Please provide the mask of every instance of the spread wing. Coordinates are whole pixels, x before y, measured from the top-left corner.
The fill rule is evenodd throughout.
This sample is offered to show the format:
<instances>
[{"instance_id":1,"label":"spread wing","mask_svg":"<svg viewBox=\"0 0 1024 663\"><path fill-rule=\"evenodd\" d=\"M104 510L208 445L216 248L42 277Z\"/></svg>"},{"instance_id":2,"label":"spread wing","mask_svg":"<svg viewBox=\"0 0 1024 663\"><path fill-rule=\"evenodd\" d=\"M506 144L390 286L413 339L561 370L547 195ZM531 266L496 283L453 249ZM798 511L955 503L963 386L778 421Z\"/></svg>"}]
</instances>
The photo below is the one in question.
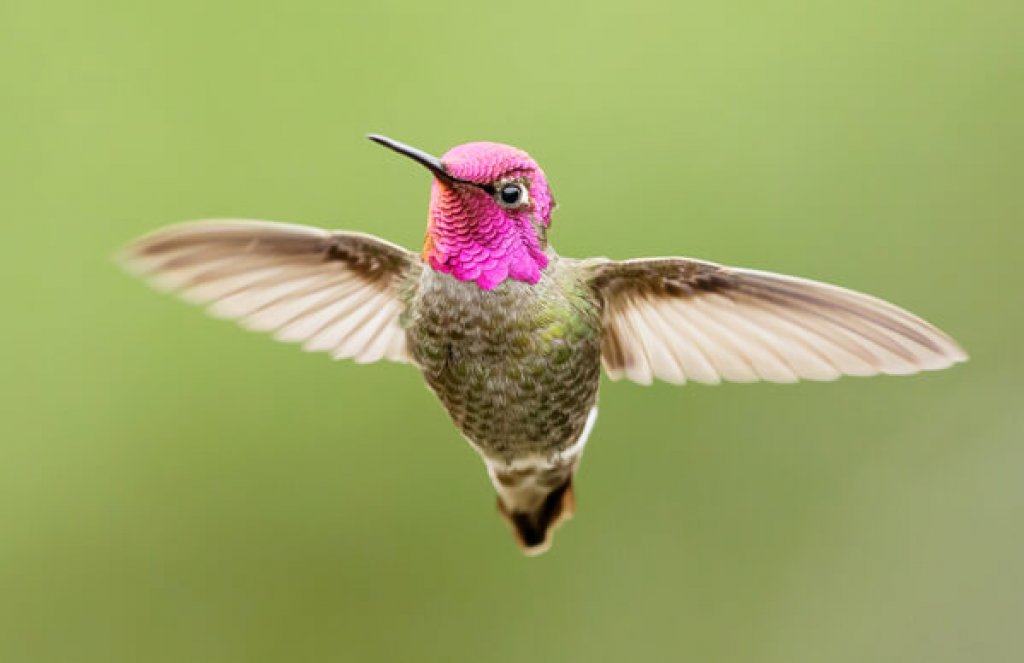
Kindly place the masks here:
<instances>
[{"instance_id":1,"label":"spread wing","mask_svg":"<svg viewBox=\"0 0 1024 663\"><path fill-rule=\"evenodd\" d=\"M655 378L680 385L690 380L714 385L723 380L742 382L759 381L794 382L800 379L831 380L843 375L905 374L945 368L967 359L965 353L950 337L917 316L877 298L824 283L760 271L732 268L686 258L658 258L623 261L596 261L586 266L590 283L603 303L602 361L611 379L626 378L647 385Z\"/></svg>"},{"instance_id":2,"label":"spread wing","mask_svg":"<svg viewBox=\"0 0 1024 663\"><path fill-rule=\"evenodd\" d=\"M354 358L358 363L386 359L403 362L411 361L404 330L398 322L404 307L400 294L401 284L420 270L419 258L403 248L366 234L328 231L312 227L264 221L234 220L212 220L186 223L161 229L134 242L119 257L128 269L143 276L160 289L175 292L188 301L204 305L213 316L236 320L247 329L274 333L278 340L304 343L305 350L330 352L335 358Z\"/></svg>"}]
</instances>

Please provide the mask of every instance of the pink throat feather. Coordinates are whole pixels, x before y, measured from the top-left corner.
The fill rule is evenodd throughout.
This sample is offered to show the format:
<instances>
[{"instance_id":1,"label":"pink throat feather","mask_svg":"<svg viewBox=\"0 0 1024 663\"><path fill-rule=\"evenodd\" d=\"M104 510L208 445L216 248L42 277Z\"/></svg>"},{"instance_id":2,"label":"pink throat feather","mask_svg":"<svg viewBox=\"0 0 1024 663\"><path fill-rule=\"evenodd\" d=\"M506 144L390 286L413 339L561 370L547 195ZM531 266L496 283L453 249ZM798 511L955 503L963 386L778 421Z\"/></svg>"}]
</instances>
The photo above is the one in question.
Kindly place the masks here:
<instances>
[{"instance_id":1,"label":"pink throat feather","mask_svg":"<svg viewBox=\"0 0 1024 663\"><path fill-rule=\"evenodd\" d=\"M475 281L483 290L491 290L509 278L532 284L537 283L549 261L538 227L549 227L553 201L543 173L526 153L508 146L492 143L469 143L452 149L441 158L452 177L480 184L497 184L502 181L515 179L526 183L531 204L518 209L508 209L500 205L483 189L469 185L453 185L435 179L432 190L427 236L423 256L432 268L463 281Z\"/></svg>"}]
</instances>

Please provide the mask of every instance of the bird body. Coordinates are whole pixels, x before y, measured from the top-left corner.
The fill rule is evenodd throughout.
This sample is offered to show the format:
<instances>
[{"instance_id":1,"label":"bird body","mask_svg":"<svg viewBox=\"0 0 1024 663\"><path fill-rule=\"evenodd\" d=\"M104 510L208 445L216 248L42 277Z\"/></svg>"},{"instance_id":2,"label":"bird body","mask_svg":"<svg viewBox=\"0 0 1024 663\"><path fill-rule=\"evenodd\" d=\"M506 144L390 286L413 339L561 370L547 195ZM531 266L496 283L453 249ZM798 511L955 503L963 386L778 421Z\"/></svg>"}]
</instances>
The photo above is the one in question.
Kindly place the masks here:
<instances>
[{"instance_id":1,"label":"bird body","mask_svg":"<svg viewBox=\"0 0 1024 663\"><path fill-rule=\"evenodd\" d=\"M367 234L257 221L202 221L168 227L134 242L123 254L124 263L156 284L252 330L273 332L280 341L302 342L305 349L365 363L384 359L415 364L467 440L481 454L498 495L498 505L527 554L547 550L553 528L573 512L572 481L594 420L601 367L611 376L649 385L655 378L680 385L686 382L831 380L843 375L905 374L945 368L967 357L954 341L924 320L880 299L820 282L684 258L658 258L615 261L599 258L580 260L558 256L546 240L554 204L544 173L524 151L491 142L459 145L440 159L387 138L370 138L426 166L435 175L425 245L419 255Z\"/></svg>"},{"instance_id":2,"label":"bird body","mask_svg":"<svg viewBox=\"0 0 1024 663\"><path fill-rule=\"evenodd\" d=\"M579 439L596 398L600 372L600 305L582 289L574 262L552 256L549 268L535 285L509 280L489 291L432 270L425 270L407 308L407 330L413 357L458 428L478 450L493 462L511 464L522 457L556 455Z\"/></svg>"},{"instance_id":3,"label":"bird body","mask_svg":"<svg viewBox=\"0 0 1024 663\"><path fill-rule=\"evenodd\" d=\"M569 515L569 483L582 451L588 420L592 421L600 375L600 305L581 281L576 261L560 259L550 251L547 268L535 284L508 279L490 291L431 269L423 270L410 297L405 324L414 360L460 431L482 456L499 497L499 508L512 522L521 541L529 550L541 546L553 520ZM553 491L559 491L554 501L545 508L546 501Z\"/></svg>"}]
</instances>

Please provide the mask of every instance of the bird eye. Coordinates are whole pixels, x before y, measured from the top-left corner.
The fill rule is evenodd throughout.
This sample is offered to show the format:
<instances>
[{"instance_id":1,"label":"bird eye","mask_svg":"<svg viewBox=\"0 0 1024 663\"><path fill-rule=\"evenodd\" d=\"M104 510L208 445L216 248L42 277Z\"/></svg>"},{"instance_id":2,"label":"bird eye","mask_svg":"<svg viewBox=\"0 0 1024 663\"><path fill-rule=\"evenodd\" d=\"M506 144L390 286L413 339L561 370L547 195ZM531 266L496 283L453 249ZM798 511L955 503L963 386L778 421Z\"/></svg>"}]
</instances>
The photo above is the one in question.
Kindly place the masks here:
<instances>
[{"instance_id":1,"label":"bird eye","mask_svg":"<svg viewBox=\"0 0 1024 663\"><path fill-rule=\"evenodd\" d=\"M516 183L508 183L501 186L497 191L496 200L499 205L508 208L514 208L523 206L529 203L529 197L526 189L522 184Z\"/></svg>"}]
</instances>

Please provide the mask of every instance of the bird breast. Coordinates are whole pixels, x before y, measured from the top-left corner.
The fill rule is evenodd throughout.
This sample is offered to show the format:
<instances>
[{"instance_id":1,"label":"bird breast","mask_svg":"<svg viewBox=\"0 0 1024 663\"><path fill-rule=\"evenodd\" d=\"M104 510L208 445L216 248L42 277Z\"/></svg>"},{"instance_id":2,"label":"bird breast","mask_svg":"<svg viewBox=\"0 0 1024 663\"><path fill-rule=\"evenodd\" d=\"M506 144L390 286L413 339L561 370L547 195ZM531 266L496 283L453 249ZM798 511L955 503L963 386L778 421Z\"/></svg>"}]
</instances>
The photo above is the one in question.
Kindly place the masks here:
<instances>
[{"instance_id":1,"label":"bird breast","mask_svg":"<svg viewBox=\"0 0 1024 663\"><path fill-rule=\"evenodd\" d=\"M489 459L508 462L533 454L554 454L572 445L584 429L588 414L595 403L600 371L600 327L598 306L574 276L570 264L553 260L537 285L509 280L491 291L426 268L410 298L406 324L411 350L426 379L457 426L475 447Z\"/></svg>"}]
</instances>

